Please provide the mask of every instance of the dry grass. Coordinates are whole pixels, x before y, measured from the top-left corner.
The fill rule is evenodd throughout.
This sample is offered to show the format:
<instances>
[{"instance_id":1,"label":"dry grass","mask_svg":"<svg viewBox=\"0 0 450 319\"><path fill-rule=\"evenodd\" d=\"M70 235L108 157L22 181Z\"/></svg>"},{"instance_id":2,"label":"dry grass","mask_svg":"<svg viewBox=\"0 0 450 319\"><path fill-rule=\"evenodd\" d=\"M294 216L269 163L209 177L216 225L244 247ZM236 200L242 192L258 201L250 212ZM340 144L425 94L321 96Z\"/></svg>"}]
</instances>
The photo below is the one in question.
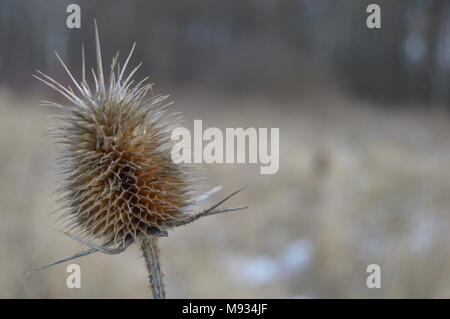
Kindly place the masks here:
<instances>
[{"instance_id":1,"label":"dry grass","mask_svg":"<svg viewBox=\"0 0 450 319\"><path fill-rule=\"evenodd\" d=\"M303 98L296 102L272 102L262 99L237 100L204 98L180 93L175 108L184 111L189 123L194 119L203 119L203 127L280 127L280 172L275 175L259 175L259 165L210 165L206 167L211 185L222 184L226 193L246 184L249 188L229 204L248 204L251 209L200 221L185 228L177 229L161 242L168 297L450 297L450 247L447 243L447 235L450 229L450 121L447 116L405 112L389 113L377 110L368 105L331 94ZM148 298L148 289L143 282L145 267L136 246L119 256L92 255L77 261L82 270L82 289L66 289L65 265L60 265L25 278L24 274L32 268L82 249L81 245L55 231L56 216L50 215L53 186L51 152L39 141L49 124L40 114L45 112L36 105L39 97L23 101L2 91L0 95L0 297L35 297L52 298L103 297ZM382 270L382 289L372 290L366 288L366 265L378 263Z\"/></svg>"}]
</instances>

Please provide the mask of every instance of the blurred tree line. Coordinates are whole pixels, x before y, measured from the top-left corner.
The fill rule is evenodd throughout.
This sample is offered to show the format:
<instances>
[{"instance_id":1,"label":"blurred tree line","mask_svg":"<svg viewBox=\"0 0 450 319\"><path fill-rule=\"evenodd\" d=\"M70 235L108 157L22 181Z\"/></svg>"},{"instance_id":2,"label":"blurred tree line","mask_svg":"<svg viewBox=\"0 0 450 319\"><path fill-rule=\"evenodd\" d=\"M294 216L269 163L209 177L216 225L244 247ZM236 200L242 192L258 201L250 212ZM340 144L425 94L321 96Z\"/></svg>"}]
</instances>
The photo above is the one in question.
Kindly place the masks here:
<instances>
[{"instance_id":1,"label":"blurred tree line","mask_svg":"<svg viewBox=\"0 0 450 319\"><path fill-rule=\"evenodd\" d=\"M196 86L222 91L227 94L295 94L311 84L321 86L330 78L355 94L373 99L396 103L415 102L444 105L450 102L448 86L450 66L450 0L380 0L376 1L354 0L291 0L211 1L205 0L183 1L122 1L0 0L0 84L21 91L32 89L38 84L30 75L37 68L64 82L66 78L53 53L57 51L72 69L80 67L81 41L86 43L87 62L94 66L93 17L99 21L105 63L111 60L113 53L119 50L123 59L133 42L138 41L134 62L144 62L140 75L149 75L161 86L192 87ZM80 4L82 14L82 28L69 30L66 26L66 6L71 3ZM366 24L367 15L366 8L372 2L381 6L381 29L367 29Z\"/></svg>"}]
</instances>

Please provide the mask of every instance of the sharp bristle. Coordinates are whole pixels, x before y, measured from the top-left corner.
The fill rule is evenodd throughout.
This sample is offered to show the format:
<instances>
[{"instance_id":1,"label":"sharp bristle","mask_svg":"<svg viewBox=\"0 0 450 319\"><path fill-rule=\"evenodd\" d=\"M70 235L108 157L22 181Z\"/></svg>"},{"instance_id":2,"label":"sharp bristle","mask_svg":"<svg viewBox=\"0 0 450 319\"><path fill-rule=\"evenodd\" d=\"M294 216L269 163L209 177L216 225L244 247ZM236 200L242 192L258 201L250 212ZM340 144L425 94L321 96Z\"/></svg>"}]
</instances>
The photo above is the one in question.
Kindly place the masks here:
<instances>
[{"instance_id":1,"label":"sharp bristle","mask_svg":"<svg viewBox=\"0 0 450 319\"><path fill-rule=\"evenodd\" d=\"M95 30L95 35L96 49L97 65L97 69L99 81L99 84L101 93L105 93L105 86L103 70L102 56L101 51L98 28L96 20L94 18Z\"/></svg>"},{"instance_id":2,"label":"sharp bristle","mask_svg":"<svg viewBox=\"0 0 450 319\"><path fill-rule=\"evenodd\" d=\"M84 42L82 42L82 82L83 84L86 83L85 65L85 55Z\"/></svg>"}]
</instances>

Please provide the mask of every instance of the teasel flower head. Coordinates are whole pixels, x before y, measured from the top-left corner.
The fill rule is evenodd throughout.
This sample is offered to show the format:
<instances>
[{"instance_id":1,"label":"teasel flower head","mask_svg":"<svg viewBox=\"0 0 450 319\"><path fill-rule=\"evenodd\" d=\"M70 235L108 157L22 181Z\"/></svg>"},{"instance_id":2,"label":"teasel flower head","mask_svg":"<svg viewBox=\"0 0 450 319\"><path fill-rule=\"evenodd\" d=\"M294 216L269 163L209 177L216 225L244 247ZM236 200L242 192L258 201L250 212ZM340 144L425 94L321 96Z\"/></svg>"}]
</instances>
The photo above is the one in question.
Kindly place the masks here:
<instances>
[{"instance_id":1,"label":"teasel flower head","mask_svg":"<svg viewBox=\"0 0 450 319\"><path fill-rule=\"evenodd\" d=\"M232 193L211 207L195 213L197 203L221 189L217 186L208 192L198 193L202 180L200 170L191 164L175 163L172 159L172 142L170 138L172 129L180 125L181 115L167 112L166 96L154 95L152 89L146 78L137 83L132 79L140 64L127 74L126 70L135 47L133 46L122 67L118 61L118 53L113 59L107 80L104 73L97 26L95 23L97 70L92 70L93 86L87 83L84 51L83 47L81 81L77 81L60 57L56 54L74 86L64 86L40 71L34 76L60 93L68 100L67 104L44 101L43 104L62 109L62 114L57 116L61 124L50 131L60 148L58 162L62 179L59 191L60 197L59 202L66 228L65 234L91 248L31 270L28 274L71 260L97 252L108 254L119 254L135 243L139 244L147 267L153 298L165 298L165 291L159 259L158 238L168 236L169 229L190 223L202 217L247 208L243 206L220 208L221 204L239 192L242 188Z\"/></svg>"},{"instance_id":2,"label":"teasel flower head","mask_svg":"<svg viewBox=\"0 0 450 319\"><path fill-rule=\"evenodd\" d=\"M58 159L61 172L60 202L66 227L84 238L100 240L104 244L122 245L128 239L136 240L139 236L146 236L156 230L164 230L173 222L184 219L192 207L194 191L199 181L194 167L183 164L175 164L171 157L171 130L180 123L181 115L167 113L166 96L153 95L152 84L147 83L148 77L135 84L133 77L140 65L127 74L127 68L135 46L131 50L122 67L118 61L118 53L113 59L107 80L102 65L102 58L97 27L96 28L96 44L97 70L92 72L94 86L89 85L86 78L84 48L82 52L82 68L81 81L78 82L58 55L57 56L74 85L66 88L50 77L38 71L37 78L59 92L69 101L66 105L46 101L43 103L63 110L63 115L59 116L60 124L51 131L56 143L61 146Z\"/></svg>"}]
</instances>

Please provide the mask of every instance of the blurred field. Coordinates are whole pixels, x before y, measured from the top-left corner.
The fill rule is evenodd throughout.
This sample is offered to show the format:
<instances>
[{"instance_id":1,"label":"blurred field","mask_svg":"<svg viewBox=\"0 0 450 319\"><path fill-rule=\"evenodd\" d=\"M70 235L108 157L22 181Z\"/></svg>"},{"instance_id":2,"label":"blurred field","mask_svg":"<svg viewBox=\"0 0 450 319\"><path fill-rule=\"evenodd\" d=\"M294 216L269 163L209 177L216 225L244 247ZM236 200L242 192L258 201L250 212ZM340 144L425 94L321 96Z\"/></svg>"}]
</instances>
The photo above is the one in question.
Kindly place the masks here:
<instances>
[{"instance_id":1,"label":"blurred field","mask_svg":"<svg viewBox=\"0 0 450 319\"><path fill-rule=\"evenodd\" d=\"M175 110L184 111L187 123L203 118L204 127L280 127L280 169L277 175L259 175L259 165L205 165L209 185L224 185L224 190L205 205L246 184L248 188L229 203L250 205L248 210L205 219L170 233L169 238L161 240L168 296L173 298L268 297L280 298L365 297L450 297L450 248L448 236L450 229L450 121L448 115L411 111L386 111L364 102L349 99L331 92L307 95L295 101L272 100L261 98L223 98L196 93L174 92ZM52 152L43 137L50 122L41 116L48 111L37 105L42 96L24 99L1 90L0 95L0 298L41 298L149 298L144 262L135 246L119 256L94 255L77 260L82 270L82 289L66 289L65 263L24 278L28 270L83 249L82 245L56 232L56 215L51 215L54 185ZM367 289L366 284L366 266L373 263L380 264L382 273L381 289Z\"/></svg>"}]
</instances>

